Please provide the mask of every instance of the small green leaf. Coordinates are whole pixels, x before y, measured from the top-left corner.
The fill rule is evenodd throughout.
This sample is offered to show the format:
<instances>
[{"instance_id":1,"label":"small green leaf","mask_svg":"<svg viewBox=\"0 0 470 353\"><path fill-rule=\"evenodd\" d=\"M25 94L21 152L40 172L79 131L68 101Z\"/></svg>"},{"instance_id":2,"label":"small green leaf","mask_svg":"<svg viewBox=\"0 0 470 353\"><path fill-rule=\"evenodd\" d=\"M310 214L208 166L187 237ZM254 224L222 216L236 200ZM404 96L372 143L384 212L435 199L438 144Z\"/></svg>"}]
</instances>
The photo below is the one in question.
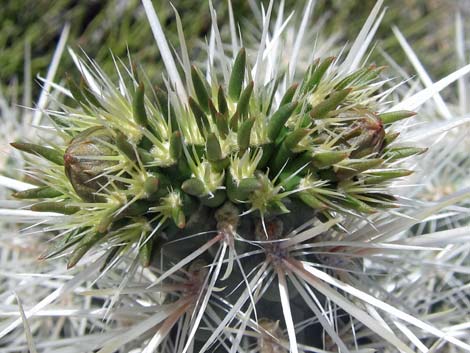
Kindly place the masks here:
<instances>
[{"instance_id":1,"label":"small green leaf","mask_svg":"<svg viewBox=\"0 0 470 353\"><path fill-rule=\"evenodd\" d=\"M217 114L219 114L211 98L210 100L209 98L208 103L209 111L213 121L215 121Z\"/></svg>"},{"instance_id":2,"label":"small green leaf","mask_svg":"<svg viewBox=\"0 0 470 353\"><path fill-rule=\"evenodd\" d=\"M376 158L374 159L350 159L344 160L340 162L334 166L334 170L337 176L341 180L345 179L350 178L362 172L367 170L378 166L383 163L383 159Z\"/></svg>"},{"instance_id":3,"label":"small green leaf","mask_svg":"<svg viewBox=\"0 0 470 353\"><path fill-rule=\"evenodd\" d=\"M36 155L39 155L48 160L58 165L63 166L64 164L64 158L62 153L56 150L51 148L29 143L24 143L16 142L11 144L13 147L24 152Z\"/></svg>"},{"instance_id":4,"label":"small green leaf","mask_svg":"<svg viewBox=\"0 0 470 353\"><path fill-rule=\"evenodd\" d=\"M148 120L146 111L145 106L145 88L143 83L140 83L137 88L134 95L132 104L133 110L133 115L134 121L138 124L143 127L148 127Z\"/></svg>"},{"instance_id":5,"label":"small green leaf","mask_svg":"<svg viewBox=\"0 0 470 353\"><path fill-rule=\"evenodd\" d=\"M61 192L50 187L46 186L47 187L41 187L15 192L12 196L19 199L31 199L52 198L64 195Z\"/></svg>"},{"instance_id":6,"label":"small green leaf","mask_svg":"<svg viewBox=\"0 0 470 353\"><path fill-rule=\"evenodd\" d=\"M67 215L70 215L75 213L79 211L81 209L77 206L70 206L68 203L64 202L40 202L42 203L35 204L31 206L31 210L33 211L40 212L52 212L59 213Z\"/></svg>"},{"instance_id":7,"label":"small green leaf","mask_svg":"<svg viewBox=\"0 0 470 353\"><path fill-rule=\"evenodd\" d=\"M233 66L231 75L229 80L228 93L230 98L234 101L238 101L243 83L245 74L246 56L245 48L241 48L236 58Z\"/></svg>"},{"instance_id":8,"label":"small green leaf","mask_svg":"<svg viewBox=\"0 0 470 353\"><path fill-rule=\"evenodd\" d=\"M369 68L363 68L355 71L347 76L343 79L337 84L334 87L335 90L340 90L345 88L350 84L358 80L370 70L371 70L370 66Z\"/></svg>"},{"instance_id":9,"label":"small green leaf","mask_svg":"<svg viewBox=\"0 0 470 353\"><path fill-rule=\"evenodd\" d=\"M234 182L230 172L228 173L227 182L227 194L230 200L235 203L239 203L248 200L251 193L261 188L261 184L259 180L255 177L244 178L238 183Z\"/></svg>"},{"instance_id":10,"label":"small green leaf","mask_svg":"<svg viewBox=\"0 0 470 353\"><path fill-rule=\"evenodd\" d=\"M218 109L221 114L228 114L229 108L228 110L228 105L224 91L222 86L219 86L218 92L218 96L217 100L218 104Z\"/></svg>"},{"instance_id":11,"label":"small green leaf","mask_svg":"<svg viewBox=\"0 0 470 353\"><path fill-rule=\"evenodd\" d=\"M347 158L349 154L347 152L341 151L336 151L330 150L332 151L321 151L313 153L312 158L313 164L316 168L320 169L328 167L341 161Z\"/></svg>"},{"instance_id":12,"label":"small green leaf","mask_svg":"<svg viewBox=\"0 0 470 353\"><path fill-rule=\"evenodd\" d=\"M285 125L285 124L292 114L297 106L297 102L292 102L280 107L271 117L269 121L267 129L268 129L268 136L270 141L274 142L278 136L281 130Z\"/></svg>"},{"instance_id":13,"label":"small green leaf","mask_svg":"<svg viewBox=\"0 0 470 353\"><path fill-rule=\"evenodd\" d=\"M242 118L244 117L248 114L249 108L249 104L251 96L253 91L254 83L252 80L245 88L241 94L237 106L237 111Z\"/></svg>"},{"instance_id":14,"label":"small green leaf","mask_svg":"<svg viewBox=\"0 0 470 353\"><path fill-rule=\"evenodd\" d=\"M343 90L334 92L330 94L330 96L320 103L318 104L311 110L310 115L313 119L321 119L326 117L326 114L335 109L343 102L352 89L348 88Z\"/></svg>"},{"instance_id":15,"label":"small green leaf","mask_svg":"<svg viewBox=\"0 0 470 353\"><path fill-rule=\"evenodd\" d=\"M393 161L404 158L414 155L418 155L423 153L427 151L427 148L405 147L394 147L396 148L391 148L385 151L384 152L384 158L385 158L389 161Z\"/></svg>"},{"instance_id":16,"label":"small green leaf","mask_svg":"<svg viewBox=\"0 0 470 353\"><path fill-rule=\"evenodd\" d=\"M293 150L301 140L312 131L308 129L301 128L289 133L280 146L277 150L274 156L271 164L272 172L276 173L281 170L289 158L294 154Z\"/></svg>"},{"instance_id":17,"label":"small green leaf","mask_svg":"<svg viewBox=\"0 0 470 353\"><path fill-rule=\"evenodd\" d=\"M308 92L313 89L318 85L325 73L328 69L335 59L335 57L329 57L325 59L315 68L309 80L305 86L304 89L305 92Z\"/></svg>"},{"instance_id":18,"label":"small green leaf","mask_svg":"<svg viewBox=\"0 0 470 353\"><path fill-rule=\"evenodd\" d=\"M291 191L295 189L299 186L299 184L301 181L302 177L297 174L293 174L289 171L285 170L287 171L284 171L279 175L280 185L282 185L285 191Z\"/></svg>"},{"instance_id":19,"label":"small green leaf","mask_svg":"<svg viewBox=\"0 0 470 353\"><path fill-rule=\"evenodd\" d=\"M294 83L287 89L279 105L280 106L282 106L286 104L291 103L294 96L296 92L298 87L298 83Z\"/></svg>"},{"instance_id":20,"label":"small green leaf","mask_svg":"<svg viewBox=\"0 0 470 353\"><path fill-rule=\"evenodd\" d=\"M379 117L382 120L383 124L390 124L400 120L402 120L413 116L417 114L413 111L409 111L403 110L402 111L398 111L385 113L380 114Z\"/></svg>"},{"instance_id":21,"label":"small green leaf","mask_svg":"<svg viewBox=\"0 0 470 353\"><path fill-rule=\"evenodd\" d=\"M251 131L255 121L255 117L251 117L241 123L237 133L237 140L239 149L242 154L249 146L250 142Z\"/></svg>"},{"instance_id":22,"label":"small green leaf","mask_svg":"<svg viewBox=\"0 0 470 353\"><path fill-rule=\"evenodd\" d=\"M218 113L216 116L215 122L217 127L217 129L221 137L225 139L229 132L228 122L227 121L227 116L224 114Z\"/></svg>"},{"instance_id":23,"label":"small green leaf","mask_svg":"<svg viewBox=\"0 0 470 353\"><path fill-rule=\"evenodd\" d=\"M392 170L388 170L376 171L367 173L367 177L364 179L364 183L367 184L376 184L393 179L402 177L410 175L414 172L413 171L404 169L390 169Z\"/></svg>"},{"instance_id":24,"label":"small green leaf","mask_svg":"<svg viewBox=\"0 0 470 353\"><path fill-rule=\"evenodd\" d=\"M214 133L210 133L207 137L206 144L206 154L208 161L212 162L221 160L223 157L221 147L219 141L217 137Z\"/></svg>"},{"instance_id":25,"label":"small green leaf","mask_svg":"<svg viewBox=\"0 0 470 353\"><path fill-rule=\"evenodd\" d=\"M203 110L207 113L208 111L208 105L209 95L206 88L205 80L199 71L195 66L191 66L191 76L193 83L195 93L198 101Z\"/></svg>"},{"instance_id":26,"label":"small green leaf","mask_svg":"<svg viewBox=\"0 0 470 353\"><path fill-rule=\"evenodd\" d=\"M290 149L288 150L293 150L298 147L299 142L304 138L311 133L311 129L302 128L298 128L287 135L283 143L285 144L286 148Z\"/></svg>"}]
</instances>

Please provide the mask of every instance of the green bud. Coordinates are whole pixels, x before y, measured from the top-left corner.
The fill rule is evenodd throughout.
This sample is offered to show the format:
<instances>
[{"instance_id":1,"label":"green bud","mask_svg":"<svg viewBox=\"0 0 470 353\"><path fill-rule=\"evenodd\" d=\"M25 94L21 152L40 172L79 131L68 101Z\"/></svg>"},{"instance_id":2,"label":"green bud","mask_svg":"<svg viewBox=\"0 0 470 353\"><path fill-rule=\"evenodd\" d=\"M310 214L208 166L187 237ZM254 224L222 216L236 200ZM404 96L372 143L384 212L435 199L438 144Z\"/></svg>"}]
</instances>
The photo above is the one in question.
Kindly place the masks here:
<instances>
[{"instance_id":1,"label":"green bud","mask_svg":"<svg viewBox=\"0 0 470 353\"><path fill-rule=\"evenodd\" d=\"M239 203L247 200L252 192L261 188L262 186L261 182L255 177L251 177L243 179L237 183L233 178L232 174L229 171L227 174L227 195L230 201L234 203Z\"/></svg>"},{"instance_id":2,"label":"green bud","mask_svg":"<svg viewBox=\"0 0 470 353\"><path fill-rule=\"evenodd\" d=\"M212 121L215 121L216 117L218 113L218 112L212 100L212 99L209 98L208 103L209 111L212 118Z\"/></svg>"},{"instance_id":3,"label":"green bud","mask_svg":"<svg viewBox=\"0 0 470 353\"><path fill-rule=\"evenodd\" d=\"M281 144L273 158L271 166L273 173L277 173L282 168L289 158L294 154L294 150L297 146L300 141L312 131L308 129L300 128L288 133L288 134Z\"/></svg>"},{"instance_id":4,"label":"green bud","mask_svg":"<svg viewBox=\"0 0 470 353\"><path fill-rule=\"evenodd\" d=\"M385 147L389 145L394 141L397 139L400 134L399 132L388 132L385 134L383 146Z\"/></svg>"},{"instance_id":5,"label":"green bud","mask_svg":"<svg viewBox=\"0 0 470 353\"><path fill-rule=\"evenodd\" d=\"M371 67L367 68L364 68L357 70L344 78L333 88L336 90L340 90L345 88L350 84L355 83L353 82L357 81L369 71L367 70L371 70Z\"/></svg>"}]
</instances>

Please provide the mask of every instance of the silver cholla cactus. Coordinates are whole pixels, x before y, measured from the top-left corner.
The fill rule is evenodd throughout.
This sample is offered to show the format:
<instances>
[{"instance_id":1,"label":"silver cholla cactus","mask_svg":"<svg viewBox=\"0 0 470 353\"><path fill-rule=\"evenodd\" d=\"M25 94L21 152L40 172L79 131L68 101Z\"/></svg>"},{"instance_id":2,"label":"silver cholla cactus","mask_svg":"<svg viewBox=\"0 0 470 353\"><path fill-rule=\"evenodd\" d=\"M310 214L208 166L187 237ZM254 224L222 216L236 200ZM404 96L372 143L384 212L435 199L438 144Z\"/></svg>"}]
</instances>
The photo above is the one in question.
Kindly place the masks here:
<instances>
[{"instance_id":1,"label":"silver cholla cactus","mask_svg":"<svg viewBox=\"0 0 470 353\"><path fill-rule=\"evenodd\" d=\"M334 324L345 327L357 319L386 341L407 352L409 348L395 335L378 327L379 321L316 278L348 291L341 281L349 282L343 270L361 273L363 266L362 256L342 256L343 245L328 245L319 252L309 250L327 239L327 229L334 240L346 240L346 223L400 205L387 186L393 181L412 173L400 166L400 159L423 153L423 149L392 144L398 135L393 129L393 123L415 115L409 111L388 111L382 100L390 92L384 89L383 68L374 66L352 69L338 58L330 57L314 61L295 83L286 71L269 80L261 80L250 63L243 47L222 73L203 72L183 54L185 86L175 81L158 88L134 68L118 68L119 81L116 86L92 61L79 60L72 52L83 76L80 84L68 79L68 94L75 102L59 111L50 111L49 115L61 141L44 145L16 142L12 146L32 155L30 172L41 184L36 188L15 193L16 198L33 200L32 211L64 213L64 223L53 227L61 232L60 240L42 257L51 258L67 254L69 267L73 267L88 253L103 253L103 268L111 268L121 257L138 256L142 264L159 275L154 288L165 293L159 310L170 310L148 328L161 324L145 351L173 341L164 350L177 344L180 351L239 351L240 347L256 346L259 352L298 352L300 347L322 347L322 326L337 346L347 352L345 345L318 307L331 302L349 313ZM400 318L422 327L426 325L399 312ZM111 342L103 348L107 353L119 348ZM332 276L315 268L313 263L331 270ZM231 336L223 330L231 325L235 333ZM351 292L357 296L372 298L371 294ZM202 321L213 331L201 328ZM139 327L131 335L139 335Z\"/></svg>"},{"instance_id":2,"label":"silver cholla cactus","mask_svg":"<svg viewBox=\"0 0 470 353\"><path fill-rule=\"evenodd\" d=\"M313 62L300 82L292 84L279 98L278 80L257 86L251 79L245 50L241 49L233 63L228 82L208 81L198 67L192 66L187 77L187 90L194 93L186 101L160 88L146 89L135 69L129 74L126 87L122 76L119 90L97 68L92 79L83 79L81 85L69 80L70 93L77 107L64 107L64 113L49 113L64 144L47 146L13 142L14 147L42 159L47 164L32 164L43 186L13 194L19 199L35 199L32 210L69 214L61 242L43 257L47 258L68 252L68 267L73 267L90 250L106 249L106 265L120 256L137 250L143 266L158 265L160 272L169 271L162 282L171 281L174 262L188 265L186 290L167 297L166 301L178 300L196 305L193 300L215 274L205 266L217 263L219 273L225 266L224 283L226 300L235 303L245 277L266 261L278 271L289 256L289 248L278 243L301 228L326 229L333 225L341 228L340 217L361 217L398 204L387 188L389 182L412 173L397 164L397 160L423 152L421 148L389 146L397 136L391 123L415 115L407 110L380 114L381 68L370 66L344 74L333 57ZM271 331L279 331L283 311L270 308L271 302L279 303L285 295L277 292L275 283L257 292L256 309L264 318L259 344L262 349L278 349L269 337ZM294 320L305 320L301 307L298 290L289 285L289 302ZM295 338L311 345L319 344L321 338L304 331ZM301 255L306 260L329 264L329 256ZM197 331L194 336L202 347L208 334ZM236 257L251 252L258 254L243 260L243 268ZM334 265L361 268L361 262L349 260L348 264ZM212 250L217 243L225 244L223 252ZM260 252L256 244L263 244ZM286 278L278 278L280 285ZM224 259L228 247L229 257Z\"/></svg>"}]
</instances>

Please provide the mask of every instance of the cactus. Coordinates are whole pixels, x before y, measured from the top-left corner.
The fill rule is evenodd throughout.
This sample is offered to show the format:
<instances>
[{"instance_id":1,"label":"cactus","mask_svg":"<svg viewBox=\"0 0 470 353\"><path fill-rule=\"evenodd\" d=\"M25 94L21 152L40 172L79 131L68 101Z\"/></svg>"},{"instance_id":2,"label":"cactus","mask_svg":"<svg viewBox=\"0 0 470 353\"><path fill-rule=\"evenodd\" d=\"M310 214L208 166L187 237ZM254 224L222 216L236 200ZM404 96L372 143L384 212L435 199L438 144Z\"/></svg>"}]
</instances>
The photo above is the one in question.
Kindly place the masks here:
<instances>
[{"instance_id":1,"label":"cactus","mask_svg":"<svg viewBox=\"0 0 470 353\"><path fill-rule=\"evenodd\" d=\"M356 67L351 60L331 57L315 60L296 83L288 73L279 72L270 80L261 80L259 73L261 61L252 62L242 47L232 60L220 58L224 68L220 74L183 63L185 87L167 58L170 83L157 89L136 67L116 67L120 81L114 85L94 62L79 59L73 54L83 77L81 84L69 79L68 89L74 103L49 114L62 141L45 146L19 141L11 145L31 155L31 169L41 186L13 194L16 198L33 200L32 211L64 213L64 223L55 228L61 230L62 242L43 256L48 259L66 253L69 267L74 267L88 254L103 251L102 265L109 270L117 258L131 256L159 274L152 287L167 294L154 316L146 319L125 338L117 337L103 344L102 352L112 351L158 324L157 331L148 344L147 351L178 345L178 351L234 351L254 344L260 352L283 351L299 352L322 345L321 329L325 330L339 349L348 350L332 325L344 327L358 321L384 340L405 352L412 351L403 339L390 330L384 330L380 320L369 312L375 307L394 317L462 347L466 344L374 297L374 292L367 293L349 285L353 280L348 271L362 273L364 258L376 254L375 244L360 233L347 234L350 223L357 224L371 215L400 205L400 201L389 190L390 183L412 172L400 166L400 160L421 154L426 150L407 146L394 146L394 123L415 114L405 110L391 110L381 100L387 92L381 66ZM333 325L322 311L326 302L349 314ZM356 305L351 298L373 303L366 308ZM351 254L357 242L362 242L361 250Z\"/></svg>"},{"instance_id":2,"label":"cactus","mask_svg":"<svg viewBox=\"0 0 470 353\"><path fill-rule=\"evenodd\" d=\"M271 101L275 92L272 84L255 87L247 78L249 69L243 47L234 61L228 82L208 82L196 66L191 68L189 91L195 94L186 101L172 102L168 94L160 94L160 101L139 81L136 74L129 76L130 85L123 94L103 81L97 81L98 86L108 88L98 93L90 86L70 83L70 90L80 111L67 107L57 127L62 135L67 137L62 146L48 147L26 143L12 143L14 147L45 160L62 175L60 188L45 175L44 186L16 193L17 198L38 199L32 209L58 212L71 213L73 224L84 224L69 241L76 241L69 266L84 255L82 240L86 238L87 250L95 243L119 242L133 248L137 243L140 251L148 251L144 245L169 236L179 238L198 230L211 231L214 224L199 221L193 212L205 212L211 220L224 207L231 207L239 214L246 214L239 221L248 229L258 222L287 218L290 230L300 226L312 216L325 222L342 214L356 217L396 205L394 197L387 190L388 183L411 172L399 168L395 161L423 151L409 147L389 148L386 141L394 121L412 116L409 111L380 114L376 101L380 68L370 67L345 74L340 73L333 58L316 61L305 74L303 81L292 86L277 105ZM137 235L128 230L136 224L143 226Z\"/></svg>"}]
</instances>

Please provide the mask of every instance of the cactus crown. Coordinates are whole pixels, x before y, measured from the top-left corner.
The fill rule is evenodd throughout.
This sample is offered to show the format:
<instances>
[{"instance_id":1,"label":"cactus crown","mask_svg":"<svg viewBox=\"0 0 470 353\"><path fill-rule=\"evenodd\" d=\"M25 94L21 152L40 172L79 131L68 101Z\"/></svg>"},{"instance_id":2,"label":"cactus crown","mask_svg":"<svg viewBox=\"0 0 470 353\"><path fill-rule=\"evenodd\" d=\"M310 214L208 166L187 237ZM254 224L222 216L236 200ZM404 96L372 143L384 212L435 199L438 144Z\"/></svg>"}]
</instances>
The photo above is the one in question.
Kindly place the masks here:
<instances>
[{"instance_id":1,"label":"cactus crown","mask_svg":"<svg viewBox=\"0 0 470 353\"><path fill-rule=\"evenodd\" d=\"M48 173L41 174L44 186L15 194L17 198L43 199L32 206L32 210L60 212L69 215L70 234L61 249L74 246L68 266L72 266L96 243L116 242L132 249L136 243L148 264L153 242L163 233L189 228L188 221L194 212L203 208L212 215L226 202L233 203L240 214L264 220L291 212L294 226L300 226L303 218L292 212L292 208L323 221L334 218L339 214L358 216L375 212L379 209L396 206L396 200L387 190L387 183L412 172L397 167L397 160L423 151L415 148L389 146L397 135L388 128L394 121L414 115L407 111L379 114L378 100L381 96L380 67L370 66L345 74L334 57L315 61L306 71L302 80L281 92L279 88L280 79L263 85L252 82L245 49L241 49L234 60L229 78L221 81L212 76L210 83L199 69L193 65L186 77L191 95L186 102L158 87L146 89L135 69L115 87L98 68L79 84L70 79L68 86L77 108L65 107L63 113L50 115L63 138L65 144L48 147L24 143L12 144L17 148L46 160Z\"/></svg>"}]
</instances>

